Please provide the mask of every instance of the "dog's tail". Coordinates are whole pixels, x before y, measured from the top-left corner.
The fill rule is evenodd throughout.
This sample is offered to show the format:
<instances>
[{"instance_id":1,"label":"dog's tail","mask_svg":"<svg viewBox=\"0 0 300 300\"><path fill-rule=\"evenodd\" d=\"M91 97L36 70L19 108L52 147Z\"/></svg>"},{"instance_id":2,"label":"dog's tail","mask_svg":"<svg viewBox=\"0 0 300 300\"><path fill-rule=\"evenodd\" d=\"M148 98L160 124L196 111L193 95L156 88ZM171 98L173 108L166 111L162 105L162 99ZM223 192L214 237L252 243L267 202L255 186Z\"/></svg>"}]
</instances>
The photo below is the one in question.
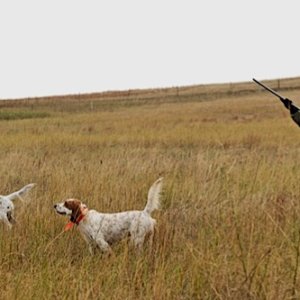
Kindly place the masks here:
<instances>
[{"instance_id":1,"label":"dog's tail","mask_svg":"<svg viewBox=\"0 0 300 300\"><path fill-rule=\"evenodd\" d=\"M30 183L32 184L29 184L25 186L21 189L11 194L5 196L11 200L14 200L18 198L18 199L23 200L22 196L23 196L29 192L36 184L34 183Z\"/></svg>"},{"instance_id":2,"label":"dog's tail","mask_svg":"<svg viewBox=\"0 0 300 300\"><path fill-rule=\"evenodd\" d=\"M160 205L160 196L162 185L163 177L161 177L153 183L149 190L148 194L148 198L146 206L144 210L144 212L150 215L154 210L159 209Z\"/></svg>"}]
</instances>

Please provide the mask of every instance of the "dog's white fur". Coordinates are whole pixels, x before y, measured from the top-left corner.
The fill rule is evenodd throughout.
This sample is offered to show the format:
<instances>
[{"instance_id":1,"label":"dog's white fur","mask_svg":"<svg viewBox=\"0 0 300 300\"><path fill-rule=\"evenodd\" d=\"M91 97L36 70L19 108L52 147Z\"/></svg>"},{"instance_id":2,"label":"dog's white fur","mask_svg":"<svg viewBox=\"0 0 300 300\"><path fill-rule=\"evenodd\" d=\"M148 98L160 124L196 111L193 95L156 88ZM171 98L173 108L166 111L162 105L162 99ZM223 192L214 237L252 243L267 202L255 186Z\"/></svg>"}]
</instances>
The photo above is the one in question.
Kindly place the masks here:
<instances>
[{"instance_id":1,"label":"dog's white fur","mask_svg":"<svg viewBox=\"0 0 300 300\"><path fill-rule=\"evenodd\" d=\"M0 221L3 221L7 226L10 230L15 221L13 214L14 210L14 206L13 202L15 199L19 199L23 201L22 197L30 191L35 185L36 184L32 183L25 186L21 189L13 193L4 196L0 195Z\"/></svg>"},{"instance_id":2,"label":"dog's white fur","mask_svg":"<svg viewBox=\"0 0 300 300\"><path fill-rule=\"evenodd\" d=\"M80 201L75 199L69 199L64 202L55 204L54 207L57 213L71 216L71 220L75 221L78 216L82 216L84 218L78 224L78 229L89 246L89 249L92 255L94 252L94 248L98 248L103 252L111 252L111 245L129 235L131 241L136 248L140 249L144 242L146 235L153 234L156 221L151 217L151 213L155 210L159 208L160 202L160 195L162 184L162 178L157 179L149 189L147 203L143 211L130 211L115 213L101 213L94 210L88 210L86 205Z\"/></svg>"}]
</instances>

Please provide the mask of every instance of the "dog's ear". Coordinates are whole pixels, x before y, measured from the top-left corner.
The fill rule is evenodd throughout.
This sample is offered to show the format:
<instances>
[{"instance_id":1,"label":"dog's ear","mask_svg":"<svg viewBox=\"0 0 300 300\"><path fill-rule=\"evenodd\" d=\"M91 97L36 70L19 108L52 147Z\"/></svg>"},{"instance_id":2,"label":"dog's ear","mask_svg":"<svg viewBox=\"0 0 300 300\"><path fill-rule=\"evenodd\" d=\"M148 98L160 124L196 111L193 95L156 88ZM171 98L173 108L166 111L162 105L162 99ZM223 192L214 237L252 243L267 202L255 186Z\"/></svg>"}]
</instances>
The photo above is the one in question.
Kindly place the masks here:
<instances>
[{"instance_id":1,"label":"dog's ear","mask_svg":"<svg viewBox=\"0 0 300 300\"><path fill-rule=\"evenodd\" d=\"M65 201L65 207L71 210L72 212L70 220L73 222L77 222L76 221L79 217L81 214L81 203L80 201L75 199L73 199Z\"/></svg>"}]
</instances>

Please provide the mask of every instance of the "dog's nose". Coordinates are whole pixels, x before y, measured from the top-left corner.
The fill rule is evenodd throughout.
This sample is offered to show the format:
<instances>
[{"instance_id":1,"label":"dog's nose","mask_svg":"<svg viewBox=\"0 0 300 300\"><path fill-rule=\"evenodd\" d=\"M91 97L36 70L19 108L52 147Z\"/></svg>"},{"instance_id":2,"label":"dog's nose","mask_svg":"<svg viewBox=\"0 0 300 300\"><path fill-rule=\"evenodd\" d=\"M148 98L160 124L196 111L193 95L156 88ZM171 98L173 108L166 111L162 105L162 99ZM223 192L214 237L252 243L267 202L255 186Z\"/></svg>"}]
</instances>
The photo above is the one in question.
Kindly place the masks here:
<instances>
[{"instance_id":1,"label":"dog's nose","mask_svg":"<svg viewBox=\"0 0 300 300\"><path fill-rule=\"evenodd\" d=\"M54 209L56 209L57 205L56 203L54 206Z\"/></svg>"}]
</instances>

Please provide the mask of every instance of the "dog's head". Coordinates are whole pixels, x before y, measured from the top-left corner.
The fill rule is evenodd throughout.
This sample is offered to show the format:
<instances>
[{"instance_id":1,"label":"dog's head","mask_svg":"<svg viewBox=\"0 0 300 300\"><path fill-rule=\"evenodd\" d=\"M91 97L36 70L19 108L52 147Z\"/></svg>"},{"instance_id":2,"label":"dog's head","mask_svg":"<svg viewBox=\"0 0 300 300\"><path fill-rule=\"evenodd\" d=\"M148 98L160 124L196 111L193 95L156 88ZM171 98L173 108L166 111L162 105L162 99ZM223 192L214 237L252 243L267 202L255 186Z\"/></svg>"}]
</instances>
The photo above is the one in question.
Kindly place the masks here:
<instances>
[{"instance_id":1,"label":"dog's head","mask_svg":"<svg viewBox=\"0 0 300 300\"><path fill-rule=\"evenodd\" d=\"M54 205L54 208L58 214L70 216L70 220L75 223L79 218L81 215L85 215L87 210L87 206L80 201L76 199L69 199L63 202L59 203L58 203Z\"/></svg>"},{"instance_id":2,"label":"dog's head","mask_svg":"<svg viewBox=\"0 0 300 300\"><path fill-rule=\"evenodd\" d=\"M11 224L14 224L15 222L15 220L13 216L14 206L13 202L8 198L4 196L0 196L0 214L6 217Z\"/></svg>"}]
</instances>

